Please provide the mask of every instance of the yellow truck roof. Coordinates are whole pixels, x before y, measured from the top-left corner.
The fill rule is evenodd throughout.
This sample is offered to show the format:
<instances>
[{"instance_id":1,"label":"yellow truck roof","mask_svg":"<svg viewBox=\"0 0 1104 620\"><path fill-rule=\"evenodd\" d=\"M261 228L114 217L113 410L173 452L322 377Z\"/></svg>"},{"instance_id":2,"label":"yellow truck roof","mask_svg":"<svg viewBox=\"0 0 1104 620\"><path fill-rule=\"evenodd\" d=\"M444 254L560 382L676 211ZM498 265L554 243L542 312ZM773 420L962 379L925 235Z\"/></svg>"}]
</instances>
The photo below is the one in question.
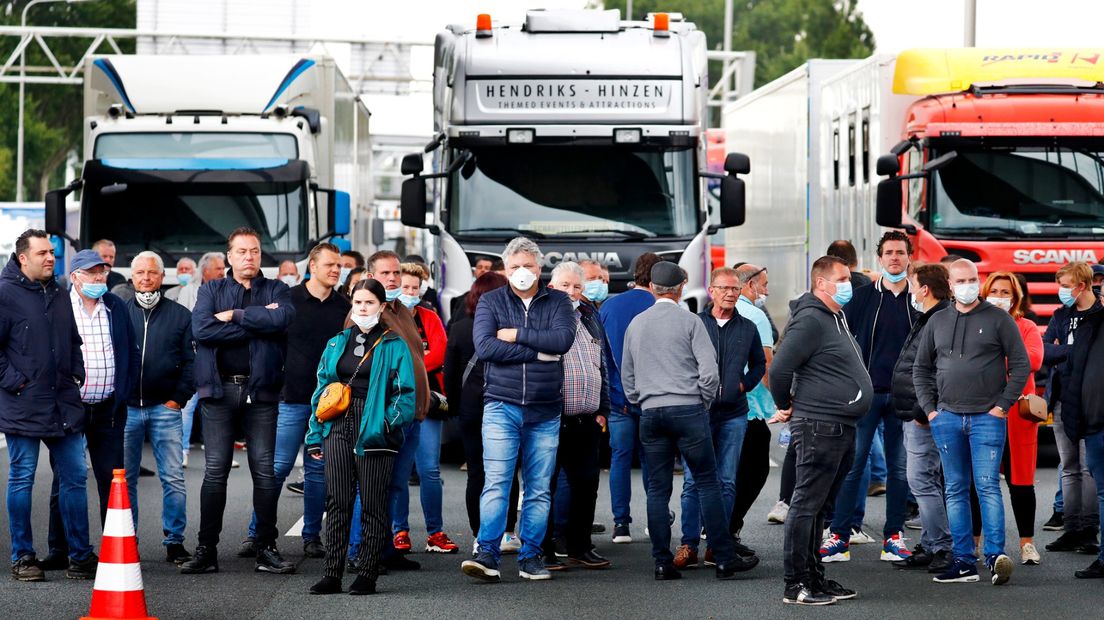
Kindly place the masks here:
<instances>
[{"instance_id":1,"label":"yellow truck roof","mask_svg":"<svg viewBox=\"0 0 1104 620\"><path fill-rule=\"evenodd\" d=\"M936 94L962 92L974 85L1001 84L1078 84L1104 82L1104 49L1005 49L957 48L953 49L914 49L905 51L897 56L893 86L893 93L919 96Z\"/></svg>"}]
</instances>

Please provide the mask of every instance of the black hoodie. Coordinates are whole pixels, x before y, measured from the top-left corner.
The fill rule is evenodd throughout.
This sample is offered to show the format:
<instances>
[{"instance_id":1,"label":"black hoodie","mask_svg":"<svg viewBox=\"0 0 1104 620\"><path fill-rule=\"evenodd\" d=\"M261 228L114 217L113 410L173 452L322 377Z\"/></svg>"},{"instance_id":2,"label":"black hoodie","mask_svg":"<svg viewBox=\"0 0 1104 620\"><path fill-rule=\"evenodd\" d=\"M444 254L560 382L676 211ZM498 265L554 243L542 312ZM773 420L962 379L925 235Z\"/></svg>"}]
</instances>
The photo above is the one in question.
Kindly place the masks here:
<instances>
[{"instance_id":1,"label":"black hoodie","mask_svg":"<svg viewBox=\"0 0 1104 620\"><path fill-rule=\"evenodd\" d=\"M873 387L858 347L848 327L844 313L834 313L815 295L807 293L791 303L791 319L776 350L769 374L770 391L779 409L794 408L793 416L841 423L852 427L867 413L873 398Z\"/></svg>"},{"instance_id":2,"label":"black hoodie","mask_svg":"<svg viewBox=\"0 0 1104 620\"><path fill-rule=\"evenodd\" d=\"M933 315L922 333L913 370L914 385L918 402L925 414L942 408L960 414L985 413L998 405L1007 412L1019 398L1030 374L1030 364L1019 328L1009 313L982 300L975 308L963 314L953 305Z\"/></svg>"},{"instance_id":3,"label":"black hoodie","mask_svg":"<svg viewBox=\"0 0 1104 620\"><path fill-rule=\"evenodd\" d=\"M926 312L918 316L903 346L892 373L892 396L898 419L905 421L917 421L924 424L928 423L927 414L919 406L917 401L913 378L913 367L922 332L931 317L949 306L950 302L946 300L941 300Z\"/></svg>"}]
</instances>

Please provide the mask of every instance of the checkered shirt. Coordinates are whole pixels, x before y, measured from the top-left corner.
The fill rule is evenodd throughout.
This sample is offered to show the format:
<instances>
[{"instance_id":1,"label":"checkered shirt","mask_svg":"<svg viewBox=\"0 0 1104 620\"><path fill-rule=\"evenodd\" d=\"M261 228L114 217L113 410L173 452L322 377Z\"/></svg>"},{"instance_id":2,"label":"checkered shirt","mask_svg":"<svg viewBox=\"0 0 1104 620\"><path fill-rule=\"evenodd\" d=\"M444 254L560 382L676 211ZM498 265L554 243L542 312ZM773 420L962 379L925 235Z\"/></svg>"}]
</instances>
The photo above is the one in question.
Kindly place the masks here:
<instances>
[{"instance_id":1,"label":"checkered shirt","mask_svg":"<svg viewBox=\"0 0 1104 620\"><path fill-rule=\"evenodd\" d=\"M81 350L84 358L85 380L80 390L81 398L84 403L90 404L102 402L112 396L115 386L115 366L114 351L110 327L110 312L101 298L90 315L86 312L81 299L74 287L70 292L72 305L78 333L82 340Z\"/></svg>"},{"instance_id":2,"label":"checkered shirt","mask_svg":"<svg viewBox=\"0 0 1104 620\"><path fill-rule=\"evenodd\" d=\"M563 415L570 416L595 413L599 409L602 383L601 373L602 351L601 343L590 334L579 319L576 312L576 336L571 348L563 357L564 367L564 379L563 386L564 406Z\"/></svg>"}]
</instances>

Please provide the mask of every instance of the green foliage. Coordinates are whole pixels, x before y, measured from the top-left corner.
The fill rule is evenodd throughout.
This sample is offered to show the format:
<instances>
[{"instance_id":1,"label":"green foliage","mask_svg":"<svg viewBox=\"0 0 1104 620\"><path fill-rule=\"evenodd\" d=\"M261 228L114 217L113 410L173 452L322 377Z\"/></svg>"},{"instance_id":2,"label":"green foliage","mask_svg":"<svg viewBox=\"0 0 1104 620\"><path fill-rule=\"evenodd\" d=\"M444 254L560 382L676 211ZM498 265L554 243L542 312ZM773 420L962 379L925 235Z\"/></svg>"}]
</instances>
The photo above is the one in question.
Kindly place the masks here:
<instances>
[{"instance_id":1,"label":"green foliage","mask_svg":"<svg viewBox=\"0 0 1104 620\"><path fill-rule=\"evenodd\" d=\"M754 50L757 54L755 85L760 86L784 74L812 58L862 58L870 55L874 48L874 37L851 0L735 0L732 50ZM642 19L649 12L679 12L704 32L711 49L723 49L724 14L724 0L633 0L633 11L635 19ZM625 18L626 0L604 0L604 7L620 9ZM712 69L710 79L716 79L716 70Z\"/></svg>"},{"instance_id":2,"label":"green foliage","mask_svg":"<svg viewBox=\"0 0 1104 620\"><path fill-rule=\"evenodd\" d=\"M46 190L60 183L64 177L63 165L69 151L81 151L83 106L81 86L28 84L26 88L24 124L24 191L26 200L41 200ZM93 0L79 3L56 2L37 5L28 12L28 24L38 26L118 28L134 28L136 23L136 0ZM18 84L0 84L0 200L14 200L17 146ZM91 39L53 39L46 39L62 66L71 65L81 58L91 43ZM28 0L0 4L0 24L18 26ZM38 46L33 44L25 51L28 74L35 67L48 67L51 63ZM8 37L0 47L0 55L5 61L18 44L14 37ZM119 43L124 52L133 52L133 42ZM101 46L98 53L109 53L108 46ZM18 64L9 71L13 75L18 74Z\"/></svg>"}]
</instances>

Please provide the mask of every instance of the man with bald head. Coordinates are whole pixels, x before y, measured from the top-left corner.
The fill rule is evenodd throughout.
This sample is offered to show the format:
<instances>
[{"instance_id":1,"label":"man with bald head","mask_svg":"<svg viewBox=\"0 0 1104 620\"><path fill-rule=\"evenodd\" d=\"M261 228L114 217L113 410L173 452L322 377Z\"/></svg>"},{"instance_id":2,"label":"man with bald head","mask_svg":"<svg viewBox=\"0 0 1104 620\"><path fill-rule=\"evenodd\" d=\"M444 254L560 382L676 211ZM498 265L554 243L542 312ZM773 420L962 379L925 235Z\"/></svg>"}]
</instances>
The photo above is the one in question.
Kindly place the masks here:
<instances>
[{"instance_id":1,"label":"man with bald head","mask_svg":"<svg viewBox=\"0 0 1104 620\"><path fill-rule=\"evenodd\" d=\"M985 560L994 586L1008 582L1014 563L1004 552L1005 516L999 476L1009 410L1016 404L1029 376L1030 364L1020 331L1009 313L979 298L979 276L975 264L963 258L951 264L948 273L955 304L931 317L922 334L912 374L918 403L928 415L933 439L938 447L945 478L948 519L953 541L954 564L933 580L939 583L978 582L970 502L971 482L976 488L980 501Z\"/></svg>"}]
</instances>

